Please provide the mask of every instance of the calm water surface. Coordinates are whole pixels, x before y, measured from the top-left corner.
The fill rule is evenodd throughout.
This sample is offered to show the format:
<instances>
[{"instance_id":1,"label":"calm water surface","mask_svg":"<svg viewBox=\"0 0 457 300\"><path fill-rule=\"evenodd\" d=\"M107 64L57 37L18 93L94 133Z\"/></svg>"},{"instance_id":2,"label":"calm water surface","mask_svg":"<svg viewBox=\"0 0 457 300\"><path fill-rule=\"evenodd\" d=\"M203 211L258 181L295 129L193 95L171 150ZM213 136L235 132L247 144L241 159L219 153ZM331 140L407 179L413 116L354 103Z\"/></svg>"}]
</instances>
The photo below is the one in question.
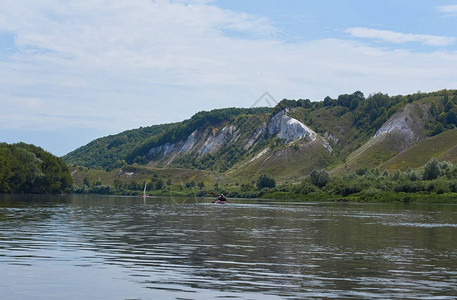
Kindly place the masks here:
<instances>
[{"instance_id":1,"label":"calm water surface","mask_svg":"<svg viewBox=\"0 0 457 300\"><path fill-rule=\"evenodd\" d=\"M457 295L457 205L403 205L328 203L287 203L240 200L227 205L209 204L210 200L149 198L144 202L139 198L78 196L0 196L0 293L2 299L257 299L354 299L454 299Z\"/></svg>"}]
</instances>

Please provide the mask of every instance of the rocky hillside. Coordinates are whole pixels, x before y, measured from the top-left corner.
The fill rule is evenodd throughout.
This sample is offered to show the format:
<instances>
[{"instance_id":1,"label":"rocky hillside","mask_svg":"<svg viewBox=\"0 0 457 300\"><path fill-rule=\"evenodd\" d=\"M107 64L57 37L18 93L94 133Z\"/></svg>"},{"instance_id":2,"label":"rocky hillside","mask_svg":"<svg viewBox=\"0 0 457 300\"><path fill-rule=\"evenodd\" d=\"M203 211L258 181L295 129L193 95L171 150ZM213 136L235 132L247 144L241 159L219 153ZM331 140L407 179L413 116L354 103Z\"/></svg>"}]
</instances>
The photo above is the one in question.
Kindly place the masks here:
<instances>
[{"instance_id":1,"label":"rocky hillside","mask_svg":"<svg viewBox=\"0 0 457 300\"><path fill-rule=\"evenodd\" d=\"M419 101L412 103L408 103L385 122L368 141L348 156L344 165L341 165L333 170L335 173L353 171L362 166L372 168L376 168L384 162L394 157L403 151L407 150L411 146L427 137L427 132L425 126L425 122L430 116L430 103L423 101Z\"/></svg>"},{"instance_id":2,"label":"rocky hillside","mask_svg":"<svg viewBox=\"0 0 457 300\"><path fill-rule=\"evenodd\" d=\"M234 180L247 183L261 174L269 174L281 181L298 181L315 169L325 168L335 173L344 173L363 167L374 168L378 167L391 168L397 158L431 138L440 144L442 138L457 125L457 91L443 91L402 96L390 96L378 93L365 98L362 93L356 92L350 95L341 95L336 99L326 98L321 103L308 100L283 100L274 108L238 109L234 108L201 112L181 123L148 127L149 134L133 140L128 138L132 131L100 139L78 149L64 157L65 162L88 167L98 167L113 169L136 163L160 170L175 168L194 170L208 170L224 173ZM439 155L451 158L457 147L457 141L448 142ZM438 154L423 147L421 151L421 162L413 165L421 165ZM99 162L87 159L87 154L95 151L94 144L101 153ZM416 157L406 156L409 161L414 161Z\"/></svg>"},{"instance_id":3,"label":"rocky hillside","mask_svg":"<svg viewBox=\"0 0 457 300\"><path fill-rule=\"evenodd\" d=\"M220 156L224 157L223 153L227 152L231 157L230 165L233 165L244 158L250 159L242 165L248 164L270 152L270 146L267 145L272 139L276 139L286 146L291 144L298 145L316 144L321 146L322 150L331 153L332 148L326 139L317 135L314 131L298 120L287 115L289 109L287 108L279 112L269 119L264 116L252 115L242 120L238 119L235 122L223 123L204 128L199 128L194 131L185 139L172 143L166 143L151 147L147 152L147 156L151 157L150 165L163 167L176 164L185 166L187 164L193 165L197 167L199 163L204 163L205 159L212 156ZM267 146L259 152L257 148L263 144ZM236 151L238 156L231 152ZM211 165L206 166L211 168Z\"/></svg>"}]
</instances>

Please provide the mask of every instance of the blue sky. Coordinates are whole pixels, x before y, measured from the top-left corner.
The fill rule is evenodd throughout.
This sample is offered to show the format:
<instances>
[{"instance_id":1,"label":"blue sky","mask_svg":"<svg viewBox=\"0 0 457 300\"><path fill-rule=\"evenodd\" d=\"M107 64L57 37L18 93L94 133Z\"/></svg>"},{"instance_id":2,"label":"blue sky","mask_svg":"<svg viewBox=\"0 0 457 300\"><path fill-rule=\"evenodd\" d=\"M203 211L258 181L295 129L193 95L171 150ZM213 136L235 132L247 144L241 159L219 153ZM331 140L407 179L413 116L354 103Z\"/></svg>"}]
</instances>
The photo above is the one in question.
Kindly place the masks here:
<instances>
[{"instance_id":1,"label":"blue sky","mask_svg":"<svg viewBox=\"0 0 457 300\"><path fill-rule=\"evenodd\" d=\"M57 155L63 155L99 137L138 127L184 120L199 111L225 107L250 107L266 90L276 98L321 100L327 96L334 97L359 90L366 94L381 92L392 95L457 88L457 1L366 0L362 1L220 0L211 1L199 0L156 1L146 0L82 0L74 1L44 0L0 0L0 140L10 143L22 141L35 144Z\"/></svg>"}]
</instances>

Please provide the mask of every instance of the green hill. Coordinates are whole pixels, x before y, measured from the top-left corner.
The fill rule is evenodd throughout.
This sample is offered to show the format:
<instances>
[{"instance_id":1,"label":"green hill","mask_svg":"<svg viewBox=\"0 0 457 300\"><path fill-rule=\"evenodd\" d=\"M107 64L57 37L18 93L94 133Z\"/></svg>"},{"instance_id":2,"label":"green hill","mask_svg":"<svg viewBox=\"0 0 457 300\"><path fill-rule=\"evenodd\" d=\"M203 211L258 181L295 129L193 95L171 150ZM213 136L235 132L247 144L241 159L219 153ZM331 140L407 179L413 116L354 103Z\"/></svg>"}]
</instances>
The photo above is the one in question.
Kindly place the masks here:
<instances>
[{"instance_id":1,"label":"green hill","mask_svg":"<svg viewBox=\"0 0 457 300\"><path fill-rule=\"evenodd\" d=\"M156 125L125 131L118 134L100 138L93 141L88 144L77 149L69 153L63 157L64 161L69 164L95 168L101 168L106 170L110 170L121 167L127 164L126 159L133 149L137 148L152 136L158 135L175 125L173 124L164 124L162 125Z\"/></svg>"},{"instance_id":2,"label":"green hill","mask_svg":"<svg viewBox=\"0 0 457 300\"><path fill-rule=\"evenodd\" d=\"M390 159L381 164L381 168L393 171L397 169L404 170L411 168L419 168L425 165L431 158L436 157L443 161L449 161L453 163L457 163L457 129L453 129L434 136L430 137L421 141Z\"/></svg>"},{"instance_id":3,"label":"green hill","mask_svg":"<svg viewBox=\"0 0 457 300\"><path fill-rule=\"evenodd\" d=\"M41 148L33 145L23 143L13 144L0 143L0 193L24 193L31 194L62 193L67 192L71 189L72 179L65 163L59 158L45 151Z\"/></svg>"},{"instance_id":4,"label":"green hill","mask_svg":"<svg viewBox=\"0 0 457 300\"><path fill-rule=\"evenodd\" d=\"M143 174L155 173L164 179L172 177L175 185L182 170L186 170L187 174L199 174L198 181L211 185L218 184L243 184L252 185L261 174L273 176L279 184L300 182L316 169L325 169L333 174L343 175L362 168L374 169L403 170L411 167L421 168L433 157L456 162L455 127L457 123L457 90L443 90L431 93L420 93L403 96L390 96L378 93L366 97L360 92L341 95L336 99L326 97L323 101L297 100L282 100L275 108L230 108L199 112L189 119L178 123L158 125L126 131L119 134L98 139L62 157L67 163L77 166L103 169L109 172L110 183L115 180L128 181L118 174L133 166ZM140 180L150 180L145 176Z\"/></svg>"}]
</instances>

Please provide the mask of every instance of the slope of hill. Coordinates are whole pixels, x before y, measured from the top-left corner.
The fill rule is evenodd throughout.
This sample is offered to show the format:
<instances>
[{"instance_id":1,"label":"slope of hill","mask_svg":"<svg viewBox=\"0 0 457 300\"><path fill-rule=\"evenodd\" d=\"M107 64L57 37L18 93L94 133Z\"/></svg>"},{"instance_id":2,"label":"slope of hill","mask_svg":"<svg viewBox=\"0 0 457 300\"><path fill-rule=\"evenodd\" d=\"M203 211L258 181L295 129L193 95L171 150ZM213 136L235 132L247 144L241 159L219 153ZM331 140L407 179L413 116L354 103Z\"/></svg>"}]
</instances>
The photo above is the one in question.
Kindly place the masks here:
<instances>
[{"instance_id":1,"label":"slope of hill","mask_svg":"<svg viewBox=\"0 0 457 300\"><path fill-rule=\"evenodd\" d=\"M438 156L455 162L457 146L447 140L453 140L453 129L457 124L457 91L445 90L431 93L421 93L404 96L390 96L378 93L365 98L359 91L349 95L341 95L336 99L326 98L321 102L312 102L308 100L283 100L274 108L254 108L248 109L230 108L198 113L191 118L180 123L159 125L130 131L96 140L74 151L63 157L66 162L88 167L100 167L109 170L131 164L137 164L156 170L169 170L175 168L191 170L204 170L218 172L226 180L251 184L261 174L268 174L275 177L279 182L299 182L315 169L326 169L336 174L343 174L362 167L375 168L400 168L398 161L407 161L409 166L422 167L430 158ZM443 145L440 152L431 151L427 145L434 142Z\"/></svg>"},{"instance_id":2,"label":"slope of hill","mask_svg":"<svg viewBox=\"0 0 457 300\"><path fill-rule=\"evenodd\" d=\"M422 100L407 104L382 125L370 139L360 147L349 155L344 164L334 169L333 173L345 173L349 171L353 171L361 167L375 168L408 148L415 143L425 138L427 134L425 127L425 122L429 117L429 103Z\"/></svg>"},{"instance_id":3,"label":"slope of hill","mask_svg":"<svg viewBox=\"0 0 457 300\"><path fill-rule=\"evenodd\" d=\"M165 124L161 125L156 125L125 131L118 134L100 138L93 141L88 144L77 149L63 156L64 161L69 164L84 166L94 168L102 168L107 170L111 170L126 165L125 159L127 155L135 148L142 144L146 140L152 136L162 133L174 125L175 124Z\"/></svg>"},{"instance_id":4,"label":"slope of hill","mask_svg":"<svg viewBox=\"0 0 457 300\"><path fill-rule=\"evenodd\" d=\"M418 142L412 146L401 152L397 155L381 164L380 168L392 171L398 169L403 171L412 168L419 168L426 164L432 157L436 157L441 161L449 161L453 163L457 163L457 129L453 129L435 136L424 139Z\"/></svg>"}]
</instances>

